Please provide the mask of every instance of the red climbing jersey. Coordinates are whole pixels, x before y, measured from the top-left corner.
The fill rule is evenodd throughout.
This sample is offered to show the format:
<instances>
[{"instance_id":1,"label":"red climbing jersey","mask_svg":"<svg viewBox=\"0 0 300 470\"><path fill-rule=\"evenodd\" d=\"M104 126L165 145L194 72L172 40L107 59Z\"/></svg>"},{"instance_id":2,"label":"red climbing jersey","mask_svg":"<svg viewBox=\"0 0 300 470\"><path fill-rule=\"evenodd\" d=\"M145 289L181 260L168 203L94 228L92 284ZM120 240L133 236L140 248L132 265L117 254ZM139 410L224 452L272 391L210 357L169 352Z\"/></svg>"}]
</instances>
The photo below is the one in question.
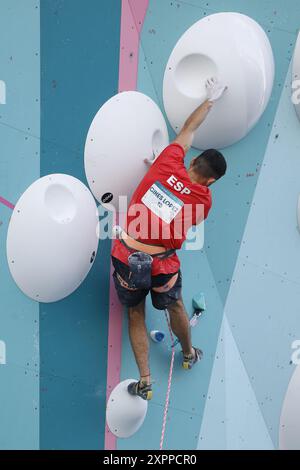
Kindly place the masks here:
<instances>
[{"instance_id":1,"label":"red climbing jersey","mask_svg":"<svg viewBox=\"0 0 300 470\"><path fill-rule=\"evenodd\" d=\"M172 143L159 155L133 194L128 210L125 230L133 238L147 244L164 246L169 249L180 249L186 237L187 232L190 227L198 224L206 218L211 207L211 192L209 188L196 183L192 183L184 164L185 151L179 143ZM180 266L179 256L175 253L164 260L154 256L152 267L152 275L176 273ZM129 254L127 249L119 240L115 240L112 251L112 255L128 265L127 259Z\"/></svg>"}]
</instances>

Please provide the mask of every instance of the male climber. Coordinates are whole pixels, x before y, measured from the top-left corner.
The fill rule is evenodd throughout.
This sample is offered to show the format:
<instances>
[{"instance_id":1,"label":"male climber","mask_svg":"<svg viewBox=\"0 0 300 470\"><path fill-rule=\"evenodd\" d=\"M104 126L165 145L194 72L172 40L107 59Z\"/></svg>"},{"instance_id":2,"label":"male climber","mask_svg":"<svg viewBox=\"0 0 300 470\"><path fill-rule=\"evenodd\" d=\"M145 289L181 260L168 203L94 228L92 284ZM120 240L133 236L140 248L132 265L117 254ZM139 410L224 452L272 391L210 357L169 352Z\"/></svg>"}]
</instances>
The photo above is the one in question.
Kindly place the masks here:
<instances>
[{"instance_id":1,"label":"male climber","mask_svg":"<svg viewBox=\"0 0 300 470\"><path fill-rule=\"evenodd\" d=\"M179 340L182 348L184 368L189 369L202 358L202 350L192 346L189 321L181 296L182 278L179 259L175 249L180 249L185 239L188 228L202 222L207 216L212 204L209 186L222 177L226 171L226 161L219 151L212 149L207 150L192 160L188 170L184 164L184 157L192 144L195 131L205 119L215 102L220 99L227 88L213 78L206 81L207 99L189 117L174 141L162 151L151 166L133 194L128 210L126 224L115 241L112 250L112 262L115 269L113 275L115 286L121 303L128 308L129 334L132 347L140 375L140 381L129 384L128 391L133 395L137 395L146 400L152 399L152 390L151 377L148 359L149 344L145 320L145 299L150 290L153 306L160 310L168 309L172 331Z\"/></svg>"}]
</instances>

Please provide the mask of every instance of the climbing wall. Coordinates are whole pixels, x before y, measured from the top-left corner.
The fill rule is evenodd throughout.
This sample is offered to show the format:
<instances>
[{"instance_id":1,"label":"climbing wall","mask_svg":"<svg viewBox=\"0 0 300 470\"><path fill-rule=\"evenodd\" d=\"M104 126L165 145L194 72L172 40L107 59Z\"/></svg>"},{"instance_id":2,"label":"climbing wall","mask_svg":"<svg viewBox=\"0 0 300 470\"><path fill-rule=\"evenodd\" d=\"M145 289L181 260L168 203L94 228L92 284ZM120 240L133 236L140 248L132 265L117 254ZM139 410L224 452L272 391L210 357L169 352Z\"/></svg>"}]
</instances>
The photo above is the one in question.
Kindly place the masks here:
<instances>
[{"instance_id":1,"label":"climbing wall","mask_svg":"<svg viewBox=\"0 0 300 470\"><path fill-rule=\"evenodd\" d=\"M23 295L11 278L6 259L6 234L12 209L19 197L34 180L49 173L67 173L86 183L83 164L84 145L89 126L101 105L119 91L136 89L152 98L163 112L162 83L166 63L177 40L196 21L214 12L235 11L249 15L264 27L275 54L276 76L271 100L261 120L245 139L224 151L229 166L227 176L213 187L213 208L205 226L205 247L199 252L182 250L183 298L190 314L192 295L205 291L207 310L193 334L193 342L204 349L204 360L192 372L184 372L180 366L180 348L176 356L164 449L278 449L279 421L283 400L295 366L291 360L293 340L300 339L300 324L297 308L300 296L298 267L300 254L296 215L298 192L300 128L291 100L291 59L300 23L300 6L298 0L209 0L170 1L166 0L42 0L2 0L0 7L0 97L0 397L0 449L157 449L159 445L171 352L164 316L147 303L147 327L165 331L167 338L163 344L151 344L151 370L155 381L154 392L143 427L131 439L115 439L105 428L105 404L107 395L119 380L138 376L129 343L126 318L112 290L110 274L110 240L101 241L94 265L85 282L70 297L52 304L38 304ZM199 152L191 149L186 162ZM169 127L170 140L175 135Z\"/></svg>"},{"instance_id":2,"label":"climbing wall","mask_svg":"<svg viewBox=\"0 0 300 470\"><path fill-rule=\"evenodd\" d=\"M299 287L297 280L297 246L300 241L297 229L296 209L299 187L297 180L299 165L297 154L299 143L299 124L291 100L291 72L289 68L300 22L300 6L291 0L285 7L280 1L208 1L160 2L150 1L140 41L138 89L155 99L163 110L162 83L165 68L170 52L181 35L196 21L210 14L221 11L235 11L249 15L262 25L269 38L274 52L276 71L273 93L268 108L259 123L245 139L224 151L229 167L226 177L213 187L213 208L205 226L205 248L200 252L181 252L184 298L188 311L192 312L191 299L198 291L205 291L208 310L193 333L193 342L203 347L205 355L200 367L185 375L180 368L180 354L177 355L164 448L205 449L267 449L278 448L279 422L282 404L295 365L291 361L293 340L300 337L300 324L297 314ZM143 428L129 440L118 440L117 449L140 448L157 448L159 444L170 358L169 342L163 345L152 344L151 356L153 377L156 382L154 396ZM122 378L136 375L133 358L129 347L126 320L123 330L122 365ZM167 333L164 318L148 304L148 329L160 328ZM197 155L197 151L191 150L187 159ZM170 138L175 134L169 129Z\"/></svg>"}]
</instances>

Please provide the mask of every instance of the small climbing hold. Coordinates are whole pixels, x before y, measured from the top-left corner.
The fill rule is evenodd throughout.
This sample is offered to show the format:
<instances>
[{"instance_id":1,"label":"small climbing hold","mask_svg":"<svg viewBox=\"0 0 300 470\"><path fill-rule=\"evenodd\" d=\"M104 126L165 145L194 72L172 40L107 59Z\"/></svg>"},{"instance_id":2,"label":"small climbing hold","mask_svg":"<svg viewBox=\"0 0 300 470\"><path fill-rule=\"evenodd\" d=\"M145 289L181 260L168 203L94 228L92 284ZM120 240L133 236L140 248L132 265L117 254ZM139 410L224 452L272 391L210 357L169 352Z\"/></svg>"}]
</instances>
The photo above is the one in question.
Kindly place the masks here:
<instances>
[{"instance_id":1,"label":"small climbing hold","mask_svg":"<svg viewBox=\"0 0 300 470\"><path fill-rule=\"evenodd\" d=\"M157 343L162 342L164 340L165 336L166 335L162 332L158 330L153 330L150 332L150 336L153 341Z\"/></svg>"}]
</instances>

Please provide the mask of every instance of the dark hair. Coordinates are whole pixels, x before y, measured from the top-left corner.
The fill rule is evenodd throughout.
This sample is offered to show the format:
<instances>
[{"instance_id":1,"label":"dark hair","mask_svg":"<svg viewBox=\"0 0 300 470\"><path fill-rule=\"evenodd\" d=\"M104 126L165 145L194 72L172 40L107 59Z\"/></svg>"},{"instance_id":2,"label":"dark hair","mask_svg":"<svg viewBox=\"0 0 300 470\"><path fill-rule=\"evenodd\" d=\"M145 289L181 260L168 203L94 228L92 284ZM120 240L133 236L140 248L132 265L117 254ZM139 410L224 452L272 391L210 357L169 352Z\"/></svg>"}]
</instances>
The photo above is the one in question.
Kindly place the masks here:
<instances>
[{"instance_id":1,"label":"dark hair","mask_svg":"<svg viewBox=\"0 0 300 470\"><path fill-rule=\"evenodd\" d=\"M213 178L217 180L223 176L226 173L227 165L226 161L222 153L217 150L213 149L206 150L200 155L195 159L193 166L194 170L202 176L208 178Z\"/></svg>"}]
</instances>

